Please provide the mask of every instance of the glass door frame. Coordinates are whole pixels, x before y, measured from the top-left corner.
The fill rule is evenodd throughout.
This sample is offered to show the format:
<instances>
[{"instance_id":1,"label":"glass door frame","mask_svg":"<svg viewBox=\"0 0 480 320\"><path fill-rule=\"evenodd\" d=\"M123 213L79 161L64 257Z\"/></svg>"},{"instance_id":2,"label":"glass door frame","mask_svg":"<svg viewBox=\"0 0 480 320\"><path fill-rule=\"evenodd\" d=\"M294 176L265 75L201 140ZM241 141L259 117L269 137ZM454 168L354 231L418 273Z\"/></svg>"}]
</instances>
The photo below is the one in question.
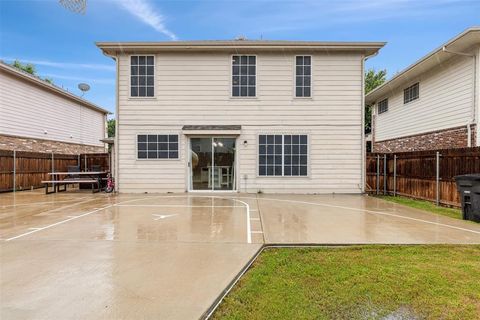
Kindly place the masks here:
<instances>
[{"instance_id":1,"label":"glass door frame","mask_svg":"<svg viewBox=\"0 0 480 320\"><path fill-rule=\"evenodd\" d=\"M215 192L219 193L238 192L238 173L237 175L239 165L238 164L238 135L192 135L188 137L187 151L188 157L186 162L187 168L187 178L188 192ZM233 168L233 181L231 190L215 190L215 186L214 182L211 189L197 190L193 190L193 175L191 162L192 156L192 138L209 138L212 143L211 151L212 161L212 181L213 183L213 177L215 165L214 160L214 156L215 154L214 149L213 142L215 138L227 138L234 139L235 143L234 165Z\"/></svg>"}]
</instances>

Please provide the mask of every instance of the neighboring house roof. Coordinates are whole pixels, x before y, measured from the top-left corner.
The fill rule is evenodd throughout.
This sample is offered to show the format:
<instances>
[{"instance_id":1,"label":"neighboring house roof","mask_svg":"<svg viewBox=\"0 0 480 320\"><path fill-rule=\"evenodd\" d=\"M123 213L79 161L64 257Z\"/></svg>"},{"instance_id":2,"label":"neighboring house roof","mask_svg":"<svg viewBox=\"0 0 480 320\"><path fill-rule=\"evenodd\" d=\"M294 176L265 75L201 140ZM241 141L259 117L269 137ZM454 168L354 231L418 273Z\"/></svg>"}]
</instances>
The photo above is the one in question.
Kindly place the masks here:
<instances>
[{"instance_id":1,"label":"neighboring house roof","mask_svg":"<svg viewBox=\"0 0 480 320\"><path fill-rule=\"evenodd\" d=\"M106 114L111 114L111 112L96 105L57 86L39 78L39 77L33 75L10 65L0 60L0 71L3 71L17 78L21 79L30 83L34 85L38 86L44 90L57 94L63 97L74 101L84 106L99 112Z\"/></svg>"},{"instance_id":2,"label":"neighboring house roof","mask_svg":"<svg viewBox=\"0 0 480 320\"><path fill-rule=\"evenodd\" d=\"M394 76L394 77L365 96L365 104L371 104L387 95L392 91L401 86L406 85L415 78L436 66L440 65L453 56L454 54L444 51L443 47L450 51L461 52L470 48L476 44L480 44L480 26L477 26L466 29L466 30L428 54L405 69Z\"/></svg>"},{"instance_id":3,"label":"neighboring house roof","mask_svg":"<svg viewBox=\"0 0 480 320\"><path fill-rule=\"evenodd\" d=\"M114 55L118 53L145 52L174 51L232 51L247 52L248 50L265 51L283 51L287 50L322 51L355 51L364 53L366 55L370 55L375 53L387 43L383 42L330 42L308 41L246 40L204 40L202 41L178 41L156 42L97 42L96 44L106 55Z\"/></svg>"}]
</instances>

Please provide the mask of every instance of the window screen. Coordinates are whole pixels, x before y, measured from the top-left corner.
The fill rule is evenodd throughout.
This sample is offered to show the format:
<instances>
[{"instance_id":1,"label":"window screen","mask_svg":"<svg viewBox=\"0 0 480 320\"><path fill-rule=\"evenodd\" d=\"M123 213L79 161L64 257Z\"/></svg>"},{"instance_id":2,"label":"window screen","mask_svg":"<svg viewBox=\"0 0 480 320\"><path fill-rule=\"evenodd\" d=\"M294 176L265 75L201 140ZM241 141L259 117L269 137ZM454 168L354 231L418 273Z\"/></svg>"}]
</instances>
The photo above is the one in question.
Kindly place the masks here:
<instances>
[{"instance_id":1,"label":"window screen","mask_svg":"<svg viewBox=\"0 0 480 320\"><path fill-rule=\"evenodd\" d=\"M178 135L156 135L149 134L145 135L137 135L137 159L179 159L178 146Z\"/></svg>"},{"instance_id":2,"label":"window screen","mask_svg":"<svg viewBox=\"0 0 480 320\"><path fill-rule=\"evenodd\" d=\"M256 97L256 56L238 55L234 55L232 58L232 97Z\"/></svg>"},{"instance_id":3,"label":"window screen","mask_svg":"<svg viewBox=\"0 0 480 320\"><path fill-rule=\"evenodd\" d=\"M298 97L311 97L311 56L297 56L296 61L295 96Z\"/></svg>"},{"instance_id":4,"label":"window screen","mask_svg":"<svg viewBox=\"0 0 480 320\"><path fill-rule=\"evenodd\" d=\"M415 83L415 84L405 89L404 90L404 104L410 102L419 98L419 83Z\"/></svg>"},{"instance_id":5,"label":"window screen","mask_svg":"<svg viewBox=\"0 0 480 320\"><path fill-rule=\"evenodd\" d=\"M308 135L259 135L259 176L307 176L308 168Z\"/></svg>"},{"instance_id":6,"label":"window screen","mask_svg":"<svg viewBox=\"0 0 480 320\"><path fill-rule=\"evenodd\" d=\"M154 56L131 56L131 78L130 82L131 88L131 97L154 97Z\"/></svg>"},{"instance_id":7,"label":"window screen","mask_svg":"<svg viewBox=\"0 0 480 320\"><path fill-rule=\"evenodd\" d=\"M381 101L378 104L378 113L380 114L388 111L388 99L385 99Z\"/></svg>"}]
</instances>

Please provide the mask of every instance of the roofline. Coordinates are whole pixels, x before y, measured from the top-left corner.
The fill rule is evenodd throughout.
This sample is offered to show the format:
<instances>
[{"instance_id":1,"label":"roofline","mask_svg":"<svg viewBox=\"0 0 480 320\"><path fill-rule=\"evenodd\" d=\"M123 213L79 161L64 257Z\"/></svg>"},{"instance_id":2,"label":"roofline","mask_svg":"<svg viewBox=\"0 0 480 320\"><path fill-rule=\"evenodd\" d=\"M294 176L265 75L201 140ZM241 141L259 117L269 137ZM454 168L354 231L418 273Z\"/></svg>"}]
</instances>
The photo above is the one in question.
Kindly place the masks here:
<instances>
[{"instance_id":1,"label":"roofline","mask_svg":"<svg viewBox=\"0 0 480 320\"><path fill-rule=\"evenodd\" d=\"M244 40L208 40L204 41L176 41L154 42L97 42L95 43L104 53L111 54L119 52L140 51L144 50L167 51L202 51L242 49L263 50L282 50L286 49L305 50L320 50L351 51L364 51L369 54L375 53L387 43L385 42L330 42L308 41L286 41Z\"/></svg>"},{"instance_id":2,"label":"roofline","mask_svg":"<svg viewBox=\"0 0 480 320\"><path fill-rule=\"evenodd\" d=\"M365 100L367 101L369 97L380 91L384 88L388 86L394 81L399 78L403 76L418 65L436 55L437 53L442 52L444 47L447 47L458 40L463 37L467 34L471 32L480 31L480 26L475 26L468 28L456 36L421 58L398 73L389 80L384 83L370 92L365 96Z\"/></svg>"},{"instance_id":3,"label":"roofline","mask_svg":"<svg viewBox=\"0 0 480 320\"><path fill-rule=\"evenodd\" d=\"M0 60L0 69L8 73L9 74L33 84L39 86L43 89L45 89L58 94L66 98L74 101L84 106L104 114L112 114L111 112L96 105L88 101L65 90L47 82L35 76L23 71L4 62Z\"/></svg>"}]
</instances>

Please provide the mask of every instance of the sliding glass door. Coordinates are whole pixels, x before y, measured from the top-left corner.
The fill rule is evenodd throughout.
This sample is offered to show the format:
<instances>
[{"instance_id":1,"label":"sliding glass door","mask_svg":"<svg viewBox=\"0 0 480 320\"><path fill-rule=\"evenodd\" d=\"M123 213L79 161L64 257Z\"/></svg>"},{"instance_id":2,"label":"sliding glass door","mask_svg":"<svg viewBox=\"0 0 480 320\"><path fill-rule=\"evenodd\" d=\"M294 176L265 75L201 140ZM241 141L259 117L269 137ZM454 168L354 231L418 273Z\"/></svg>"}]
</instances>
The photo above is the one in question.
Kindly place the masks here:
<instances>
[{"instance_id":1,"label":"sliding glass door","mask_svg":"<svg viewBox=\"0 0 480 320\"><path fill-rule=\"evenodd\" d=\"M235 168L235 160L236 144L235 138L221 137L201 137L197 138L190 138L190 190L234 190L236 185L235 180L236 175Z\"/></svg>"}]
</instances>

